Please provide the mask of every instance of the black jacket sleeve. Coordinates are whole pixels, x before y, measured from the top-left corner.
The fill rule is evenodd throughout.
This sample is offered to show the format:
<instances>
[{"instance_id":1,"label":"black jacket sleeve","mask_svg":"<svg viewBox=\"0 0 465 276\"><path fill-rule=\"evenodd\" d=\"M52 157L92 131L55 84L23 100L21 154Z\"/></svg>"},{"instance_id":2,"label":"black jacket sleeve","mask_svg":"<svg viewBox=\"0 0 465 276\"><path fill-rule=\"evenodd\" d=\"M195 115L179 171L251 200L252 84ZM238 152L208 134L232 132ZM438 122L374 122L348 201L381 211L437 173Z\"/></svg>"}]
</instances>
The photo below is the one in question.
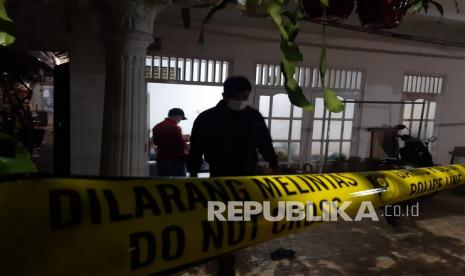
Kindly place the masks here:
<instances>
[{"instance_id":1,"label":"black jacket sleeve","mask_svg":"<svg viewBox=\"0 0 465 276\"><path fill-rule=\"evenodd\" d=\"M276 154L272 143L272 139L269 131L265 123L264 119L260 113L258 113L259 118L256 120L258 120L257 124L259 136L258 143L258 151L269 164L272 169L277 169L278 167L278 163Z\"/></svg>"},{"instance_id":2,"label":"black jacket sleeve","mask_svg":"<svg viewBox=\"0 0 465 276\"><path fill-rule=\"evenodd\" d=\"M187 168L189 172L192 177L196 177L200 169L203 162L203 158L202 157L205 151L204 147L204 143L203 130L202 131L203 125L202 120L199 116L194 122L191 134L190 143L190 148L189 155L187 163Z\"/></svg>"}]
</instances>

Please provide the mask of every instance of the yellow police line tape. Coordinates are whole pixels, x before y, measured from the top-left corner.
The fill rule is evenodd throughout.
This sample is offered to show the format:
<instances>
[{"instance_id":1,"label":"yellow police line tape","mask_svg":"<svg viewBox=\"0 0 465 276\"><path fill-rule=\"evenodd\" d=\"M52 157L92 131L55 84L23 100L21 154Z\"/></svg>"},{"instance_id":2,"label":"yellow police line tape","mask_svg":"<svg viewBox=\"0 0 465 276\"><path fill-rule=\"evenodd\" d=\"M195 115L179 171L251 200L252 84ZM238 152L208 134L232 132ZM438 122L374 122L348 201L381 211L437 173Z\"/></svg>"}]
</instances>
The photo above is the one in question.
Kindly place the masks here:
<instances>
[{"instance_id":1,"label":"yellow police line tape","mask_svg":"<svg viewBox=\"0 0 465 276\"><path fill-rule=\"evenodd\" d=\"M223 254L295 232L316 223L309 221L268 221L261 215L251 221L207 222L207 201L269 201L272 207L276 207L280 201L314 202L319 215L319 204L324 201L353 202L345 212L353 215L363 201L370 201L376 208L465 184L465 165L452 165L410 170L350 173L210 178L123 179L101 180L97 179L43 178L0 181L0 275L144 275L156 273Z\"/></svg>"}]
</instances>

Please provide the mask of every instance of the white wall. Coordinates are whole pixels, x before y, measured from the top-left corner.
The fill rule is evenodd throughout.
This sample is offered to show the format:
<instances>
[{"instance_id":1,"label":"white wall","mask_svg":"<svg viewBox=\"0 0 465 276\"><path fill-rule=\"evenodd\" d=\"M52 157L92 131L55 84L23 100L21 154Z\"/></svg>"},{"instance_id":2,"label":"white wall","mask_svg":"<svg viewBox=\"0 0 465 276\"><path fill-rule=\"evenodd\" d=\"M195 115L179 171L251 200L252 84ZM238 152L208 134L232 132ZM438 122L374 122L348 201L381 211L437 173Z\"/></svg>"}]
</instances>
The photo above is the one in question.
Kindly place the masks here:
<instances>
[{"instance_id":1,"label":"white wall","mask_svg":"<svg viewBox=\"0 0 465 276\"><path fill-rule=\"evenodd\" d=\"M339 38L328 33L328 67L362 68L365 72L365 85L363 99L375 101L400 101L402 96L403 74L409 71L423 73L447 75L443 105L437 115L439 126L435 133L439 138L433 148L436 162L445 163L449 161L448 152L455 146L465 142L465 119L465 112L459 107L465 102L462 90L465 85L465 79L462 72L465 65L464 54L457 49L395 40L371 36L369 40ZM162 37L162 50L153 54L179 55L183 56L228 58L232 60L232 74L247 75L251 80L255 80L255 63L260 62L277 64L280 58L278 35L275 31L212 24L205 36L205 43L202 49L196 43L199 29L186 30L175 24L159 24L155 36ZM365 157L369 155L370 134L366 128L394 125L400 122L401 105L364 104L362 108L363 115L361 119L360 140L354 142L360 156ZM305 60L304 64L313 66L318 65L320 37L309 34L302 33L300 39Z\"/></svg>"},{"instance_id":2,"label":"white wall","mask_svg":"<svg viewBox=\"0 0 465 276\"><path fill-rule=\"evenodd\" d=\"M179 126L182 128L183 134L190 134L195 119L200 113L216 105L222 98L223 89L222 86L192 85L157 83L148 83L149 103L149 110L150 114L149 123L149 129L152 129L155 125L163 120L167 117L168 111L172 108L182 108L187 119L180 122Z\"/></svg>"},{"instance_id":3,"label":"white wall","mask_svg":"<svg viewBox=\"0 0 465 276\"><path fill-rule=\"evenodd\" d=\"M18 33L17 50L58 50L71 52L71 173L76 174L99 174L99 168L103 110L105 71L105 50L102 43L101 20L98 13L92 10L84 11L73 14L74 29L69 33L64 30L63 14L55 7L50 5L42 7L38 4L21 0L22 5L16 10L15 23ZM435 147L437 162L447 163L449 159L448 152L455 146L465 144L465 111L463 111L465 79L464 74L465 65L463 49L453 48L402 41L378 36L354 34L349 31L336 31L328 27L328 65L332 67L349 67L361 68L366 72L365 79L364 99L397 101L401 99L402 78L405 71L409 71L447 75L446 85L441 108L438 113L439 131L439 139ZM245 26L223 25L215 24L215 20L208 26L203 49L197 46L198 24L193 22L193 30L182 29L180 19L173 18L174 24L161 20L156 21L155 35L162 38L162 51L157 53L172 55L204 57L218 57L232 61L232 73L248 76L252 81L255 77L255 66L256 62L278 63L280 58L278 33L270 28L251 28L260 25L272 25L269 19L250 20ZM361 121L361 136L358 142L360 155L364 156L368 155L369 134L364 128L398 123L400 106L364 105ZM305 23L299 39L305 59L304 64L313 66L318 65L320 34L313 35L307 30L311 23ZM243 18L237 13L238 21Z\"/></svg>"}]
</instances>

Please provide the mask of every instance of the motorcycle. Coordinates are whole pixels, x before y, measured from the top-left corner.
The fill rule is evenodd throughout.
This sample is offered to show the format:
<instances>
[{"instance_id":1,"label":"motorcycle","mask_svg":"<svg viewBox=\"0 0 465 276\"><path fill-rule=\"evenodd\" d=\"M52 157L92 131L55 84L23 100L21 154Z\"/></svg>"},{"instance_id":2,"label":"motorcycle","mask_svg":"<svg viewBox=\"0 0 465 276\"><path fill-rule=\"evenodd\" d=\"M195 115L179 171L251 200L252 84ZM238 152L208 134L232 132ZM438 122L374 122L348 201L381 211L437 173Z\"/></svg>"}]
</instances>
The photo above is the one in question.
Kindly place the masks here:
<instances>
[{"instance_id":1,"label":"motorcycle","mask_svg":"<svg viewBox=\"0 0 465 276\"><path fill-rule=\"evenodd\" d=\"M405 129L408 130L408 134L403 134L401 135L397 134L393 136L396 140L387 142L393 143L395 145L383 145L383 149L390 148L390 151L394 151L396 158L387 158L380 161L378 166L379 166L381 170L400 169L405 169L434 166L431 154L429 150L429 145L438 139L434 136L424 140L412 136L409 129L404 125L396 125L391 129L396 133ZM399 138L405 146L399 148L398 141Z\"/></svg>"},{"instance_id":2,"label":"motorcycle","mask_svg":"<svg viewBox=\"0 0 465 276\"><path fill-rule=\"evenodd\" d=\"M403 142L404 146L399 148L398 144L393 146L389 146L396 148L398 152L396 158L390 158L382 160L379 165L379 170L410 169L424 167L429 167L434 165L431 154L429 150L429 145L438 139L434 136L424 140L417 137L412 137L411 132L405 125L400 124L393 127L394 137L397 140L393 143L398 143L398 138ZM402 213L398 214L387 215L388 209L384 206L384 216L387 223L394 227L400 226L405 218L405 209L417 203L420 199L403 202L397 204L401 206ZM398 132L402 131L407 130L408 134L399 135ZM431 198L432 196L423 197L422 199Z\"/></svg>"}]
</instances>

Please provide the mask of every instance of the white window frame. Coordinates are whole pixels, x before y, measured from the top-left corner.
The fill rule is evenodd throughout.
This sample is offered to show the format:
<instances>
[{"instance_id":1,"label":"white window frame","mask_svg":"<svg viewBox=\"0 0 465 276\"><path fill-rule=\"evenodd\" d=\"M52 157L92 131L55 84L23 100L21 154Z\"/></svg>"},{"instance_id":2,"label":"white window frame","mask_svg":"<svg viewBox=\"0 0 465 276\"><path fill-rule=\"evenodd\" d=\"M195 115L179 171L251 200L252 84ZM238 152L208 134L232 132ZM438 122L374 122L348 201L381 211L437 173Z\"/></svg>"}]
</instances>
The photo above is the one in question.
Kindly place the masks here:
<instances>
[{"instance_id":1,"label":"white window frame","mask_svg":"<svg viewBox=\"0 0 465 276\"><path fill-rule=\"evenodd\" d=\"M303 160L304 152L301 147L305 146L303 143L305 136L305 134L303 130L303 126L309 122L306 120L305 111L302 112L302 117L294 117L294 112L295 106L291 105L290 116L289 118L285 117L273 117L272 115L273 97L277 95L282 94L287 96L287 94L283 87L262 87L260 88L255 88L254 106L259 110L259 104L260 96L269 96L270 98L268 116L263 115L266 123L271 132L272 120L289 120L290 126L288 132L288 139L273 139L273 143L288 143L288 150L287 161L279 161L280 165L284 165L289 168L295 167L296 165L300 168L304 164ZM301 125L300 136L299 140L292 139L292 121L296 120L301 120ZM291 144L296 142L300 143L299 144L299 160L295 161L291 160L290 155L290 150Z\"/></svg>"},{"instance_id":2,"label":"white window frame","mask_svg":"<svg viewBox=\"0 0 465 276\"><path fill-rule=\"evenodd\" d=\"M437 74L423 73L407 71L404 74L402 94L402 101L407 102L414 102L417 100L423 100L428 102L425 107L420 136L421 140L428 138L426 126L427 126L428 122L433 122L433 126L432 135L438 138L433 145L430 145L430 150L434 153L436 151L439 140L439 129L438 124L440 121L441 107L446 88L447 76L443 74ZM419 104L411 104L407 103L402 105L400 115L400 119L403 124L407 122L409 123L405 125L411 129L413 121L421 121L418 119L413 119L413 106L422 106ZM436 103L434 119L429 119L429 114L430 102L434 102ZM411 106L410 118L405 119L404 115L406 104ZM419 136L419 132L412 132L411 135L415 137ZM417 81L412 80L416 76ZM411 84L416 82L416 86Z\"/></svg>"},{"instance_id":3,"label":"white window frame","mask_svg":"<svg viewBox=\"0 0 465 276\"><path fill-rule=\"evenodd\" d=\"M337 95L346 99L361 100L363 96L365 79L366 73L364 69L339 67L328 69L325 82L327 87L335 91ZM271 96L281 93L287 94L283 86L283 77L276 77L281 72L278 63L272 64L264 62L255 62L256 72L254 89L255 93L254 102L254 106L259 110L259 98L264 95ZM298 65L296 72L296 79L301 86L306 97L315 104L315 98L323 97L323 93L319 74L317 66L312 66ZM313 122L314 112L305 112L304 110L302 120L299 165L301 169L305 163L310 163L315 166L315 161L311 161L311 147L313 132ZM359 149L358 138L360 136L361 108L360 104L355 104L354 109L354 116L352 122L352 126L350 154L347 158L357 154ZM350 84L351 89L340 88L343 86L342 79L342 71L359 72L360 74L354 80L347 75L347 84ZM275 72L275 76L269 78L263 75L264 69L259 76L258 64L265 65L270 65L274 66L271 72ZM336 82L336 74L339 74L339 83ZM320 160L317 165L322 164L323 160ZM289 162L281 162L289 166ZM341 133L341 139L344 134Z\"/></svg>"},{"instance_id":4,"label":"white window frame","mask_svg":"<svg viewBox=\"0 0 465 276\"><path fill-rule=\"evenodd\" d=\"M332 119L326 115L331 113L325 109L324 119L314 117L315 112L311 112L309 118L312 123L310 135L309 133L306 144L308 148L307 149L308 162L314 165L318 165L321 171L323 165L327 162L328 154L322 144L329 142L340 142L339 153L342 153L342 142L350 142L350 151L349 156L345 156L347 159L358 154L359 149L359 145L358 141L360 136L361 110L360 104L354 103L354 112L352 120L345 119L345 110L341 118L334 118ZM341 134L339 139L330 139L329 137L330 133L326 132L324 126L327 120L329 124L333 121L342 121L341 130ZM361 101L363 92L361 91L346 91L348 92L337 91L337 95L348 101ZM313 122L316 120L322 120L322 134L320 139L313 139ZM313 142L321 142L320 154L320 160L316 161L310 159L313 154L311 148ZM350 140L343 138L344 121L352 121L352 128ZM323 98L324 92L320 89L312 93L312 103L316 104L316 98Z\"/></svg>"}]
</instances>

